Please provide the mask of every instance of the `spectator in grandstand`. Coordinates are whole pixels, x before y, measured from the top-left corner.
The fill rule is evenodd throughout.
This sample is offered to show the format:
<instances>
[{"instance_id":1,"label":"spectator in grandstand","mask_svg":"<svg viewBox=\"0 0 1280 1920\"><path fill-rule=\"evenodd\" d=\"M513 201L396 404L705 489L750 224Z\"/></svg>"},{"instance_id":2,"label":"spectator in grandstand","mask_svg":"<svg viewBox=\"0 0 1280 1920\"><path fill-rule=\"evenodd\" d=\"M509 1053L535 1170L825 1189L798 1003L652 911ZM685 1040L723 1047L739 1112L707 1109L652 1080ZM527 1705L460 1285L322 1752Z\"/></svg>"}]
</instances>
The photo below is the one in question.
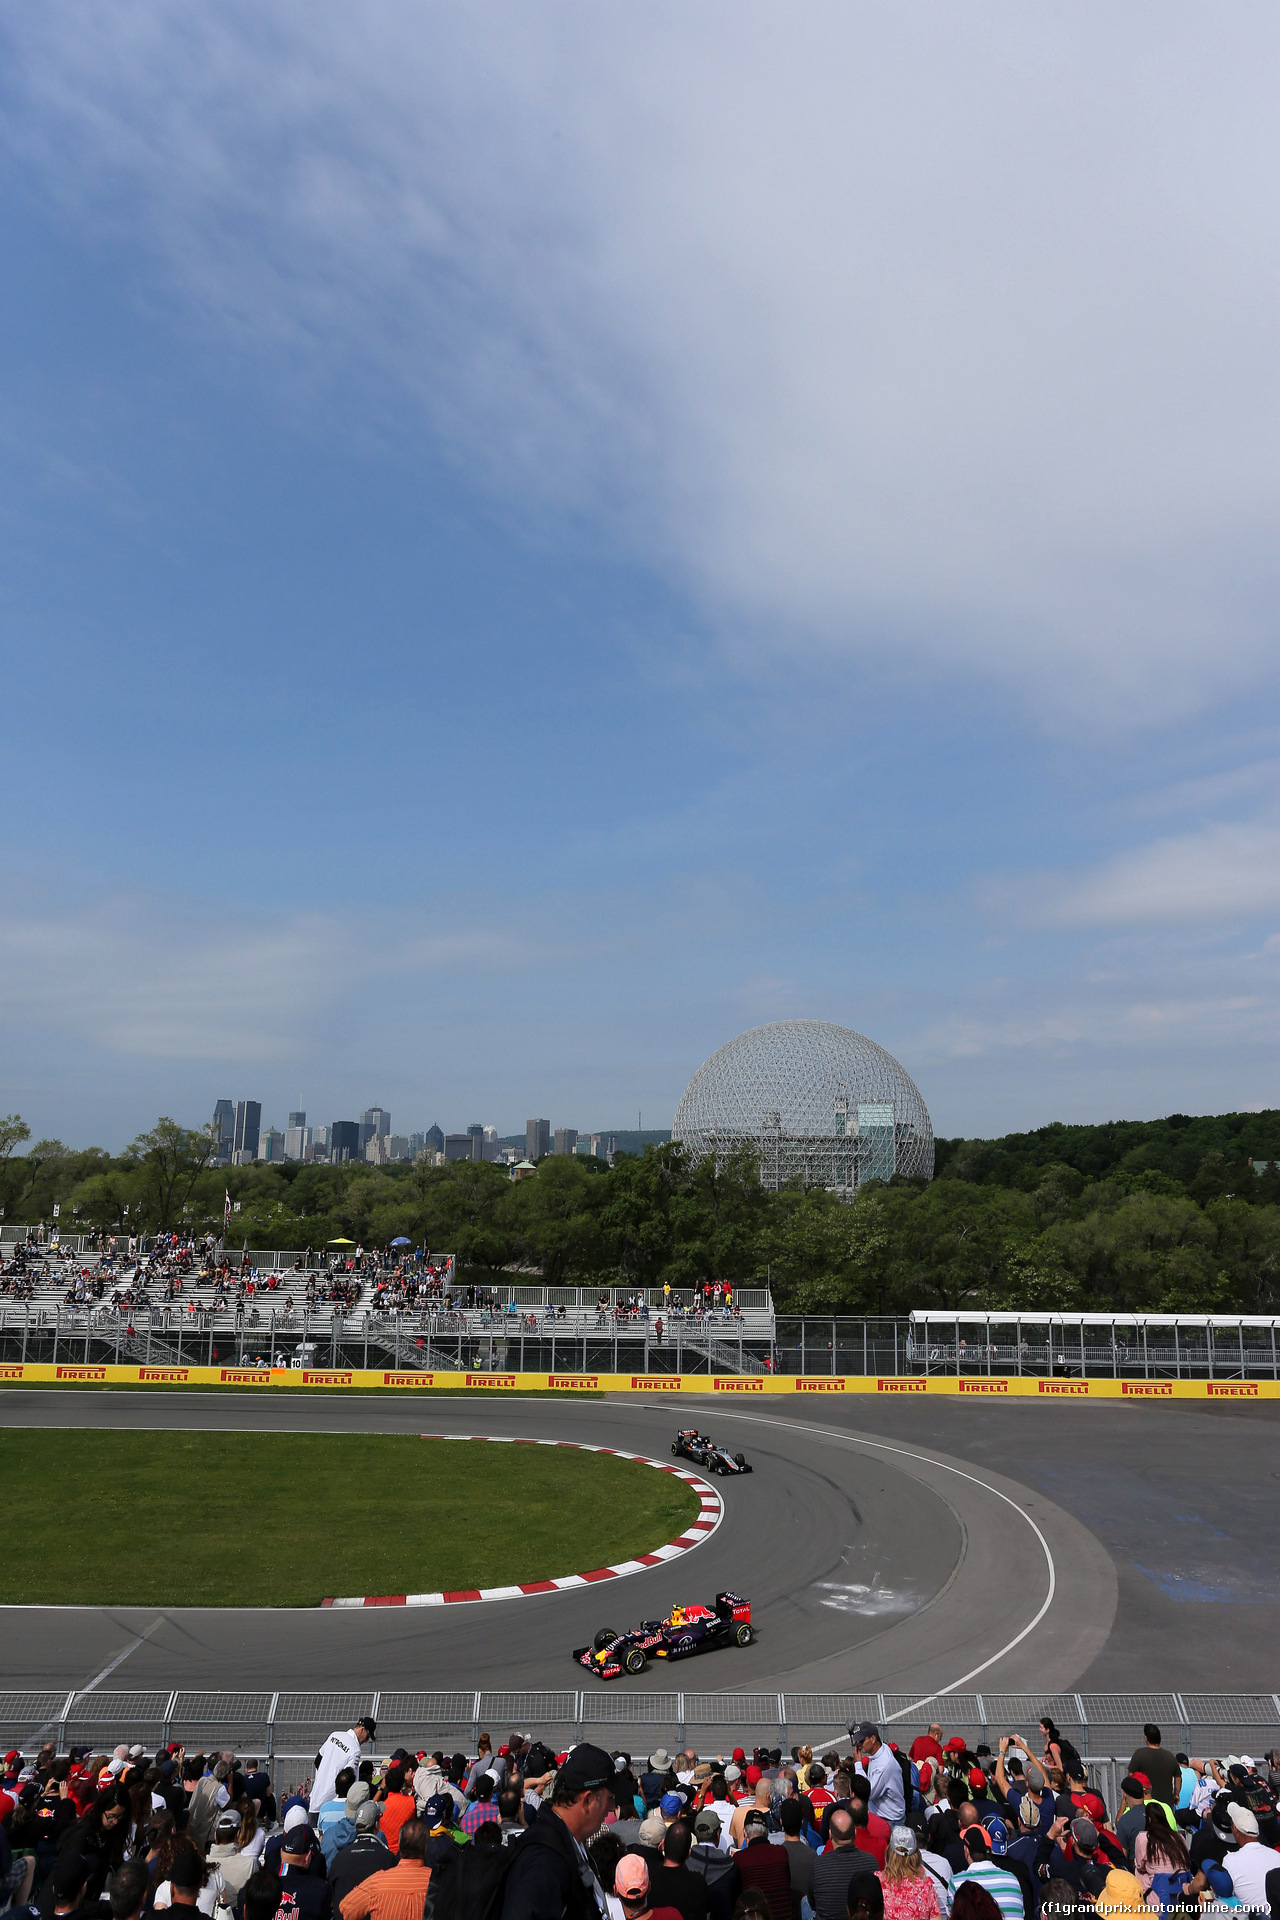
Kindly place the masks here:
<instances>
[{"instance_id":1,"label":"spectator in grandstand","mask_svg":"<svg viewBox=\"0 0 1280 1920\"><path fill-rule=\"evenodd\" d=\"M681 1920L677 1910L671 1907L657 1908L650 1898L650 1871L648 1862L637 1854L624 1854L617 1864L614 1873L614 1891L626 1920Z\"/></svg>"},{"instance_id":2,"label":"spectator in grandstand","mask_svg":"<svg viewBox=\"0 0 1280 1920\"><path fill-rule=\"evenodd\" d=\"M883 1920L883 1892L878 1878L874 1876L857 1876L849 1885L846 1898L846 1909L848 1920Z\"/></svg>"},{"instance_id":3,"label":"spectator in grandstand","mask_svg":"<svg viewBox=\"0 0 1280 1920\"><path fill-rule=\"evenodd\" d=\"M188 1843L182 1845L175 1855L168 1879L156 1887L153 1904L157 1912L169 1907L193 1909L210 1918L219 1906L230 1906L231 1902L223 1876L216 1863L207 1863L194 1845Z\"/></svg>"},{"instance_id":4,"label":"spectator in grandstand","mask_svg":"<svg viewBox=\"0 0 1280 1920\"><path fill-rule=\"evenodd\" d=\"M879 1875L884 1897L885 1920L941 1920L942 1909L935 1880L926 1869L921 1855L919 1840L913 1828L903 1825L892 1828L884 1866Z\"/></svg>"},{"instance_id":5,"label":"spectator in grandstand","mask_svg":"<svg viewBox=\"0 0 1280 1920\"><path fill-rule=\"evenodd\" d=\"M903 1778L897 1755L880 1741L877 1727L868 1721L849 1729L855 1755L871 1786L870 1811L892 1825L903 1820L906 1810Z\"/></svg>"},{"instance_id":6,"label":"spectator in grandstand","mask_svg":"<svg viewBox=\"0 0 1280 1920\"><path fill-rule=\"evenodd\" d=\"M356 1818L359 1808L371 1800L370 1786L366 1782L352 1780L341 1803L341 1816L324 1821L325 1808L321 1810L320 1841L327 1874L340 1850L351 1845L357 1834ZM379 1805L374 1818L381 1821L382 1810ZM349 1770L344 1770L337 1776L340 1782ZM332 1801L325 1806L333 1807Z\"/></svg>"},{"instance_id":7,"label":"spectator in grandstand","mask_svg":"<svg viewBox=\"0 0 1280 1920\"><path fill-rule=\"evenodd\" d=\"M1144 1783L1131 1774L1126 1774L1120 1783L1121 1799L1120 1808L1113 1828L1131 1865L1138 1835L1145 1831L1146 1820Z\"/></svg>"},{"instance_id":8,"label":"spectator in grandstand","mask_svg":"<svg viewBox=\"0 0 1280 1920\"><path fill-rule=\"evenodd\" d=\"M909 1759L918 1764L922 1761L928 1761L940 1767L944 1762L943 1729L938 1723L931 1723L925 1734L917 1737L911 1744L909 1751Z\"/></svg>"},{"instance_id":9,"label":"spectator in grandstand","mask_svg":"<svg viewBox=\"0 0 1280 1920\"><path fill-rule=\"evenodd\" d=\"M395 1856L387 1844L379 1825L380 1811L377 1803L368 1798L366 1789L366 1798L357 1804L350 1823L352 1833L334 1853L328 1864L327 1878L331 1889L333 1909L340 1909L342 1899L365 1878L388 1869L395 1864ZM331 1828L326 1841L337 1829ZM348 1822L339 1823L344 1829ZM357 1782L357 1789L365 1785Z\"/></svg>"},{"instance_id":10,"label":"spectator in grandstand","mask_svg":"<svg viewBox=\"0 0 1280 1920\"><path fill-rule=\"evenodd\" d=\"M746 1779L753 1789L753 1799L739 1802L731 1817L729 1825L729 1844L736 1849L744 1844L746 1819L753 1812L763 1813L767 1825L773 1797L769 1782L763 1778L757 1767L747 1769Z\"/></svg>"},{"instance_id":11,"label":"spectator in grandstand","mask_svg":"<svg viewBox=\"0 0 1280 1920\"><path fill-rule=\"evenodd\" d=\"M705 1877L690 1869L688 1862L693 1844L693 1832L685 1820L678 1820L668 1827L663 1843L663 1864L650 1874L651 1896L656 1908L670 1907L680 1914L682 1920L709 1920L710 1896Z\"/></svg>"},{"instance_id":12,"label":"spectator in grandstand","mask_svg":"<svg viewBox=\"0 0 1280 1920\"><path fill-rule=\"evenodd\" d=\"M323 1744L315 1759L316 1772L313 1780L310 1798L310 1811L315 1812L332 1798L337 1774L344 1767L358 1768L360 1748L370 1743L376 1731L376 1721L366 1714L350 1731L334 1731Z\"/></svg>"},{"instance_id":13,"label":"spectator in grandstand","mask_svg":"<svg viewBox=\"0 0 1280 1920\"><path fill-rule=\"evenodd\" d=\"M39 1907L46 1920L72 1920L87 1920L97 1910L98 1902L90 1895L91 1865L83 1856L72 1849L60 1855L42 1890Z\"/></svg>"},{"instance_id":14,"label":"spectator in grandstand","mask_svg":"<svg viewBox=\"0 0 1280 1920\"><path fill-rule=\"evenodd\" d=\"M1145 1828L1136 1836L1133 1853L1133 1870L1141 1885L1144 1896L1150 1894L1155 1873L1172 1874L1183 1872L1190 1878L1188 1849L1179 1835L1171 1829L1164 1808L1154 1801L1145 1807Z\"/></svg>"},{"instance_id":15,"label":"spectator in grandstand","mask_svg":"<svg viewBox=\"0 0 1280 1920\"><path fill-rule=\"evenodd\" d=\"M745 1824L743 1845L735 1857L743 1891L754 1888L766 1896L771 1920L792 1920L795 1909L791 1890L790 1869L782 1848L773 1846L769 1839L767 1813L753 1808L748 1814Z\"/></svg>"},{"instance_id":16,"label":"spectator in grandstand","mask_svg":"<svg viewBox=\"0 0 1280 1920\"><path fill-rule=\"evenodd\" d=\"M1181 1776L1181 1770L1174 1754L1163 1748L1160 1728L1152 1723L1144 1726L1144 1745L1135 1751L1130 1760L1128 1770L1131 1775L1141 1775L1150 1785L1154 1798L1172 1807L1176 1804Z\"/></svg>"},{"instance_id":17,"label":"spectator in grandstand","mask_svg":"<svg viewBox=\"0 0 1280 1920\"><path fill-rule=\"evenodd\" d=\"M890 1823L870 1812L871 1787L868 1778L863 1773L855 1773L849 1782L849 1807L854 1816L857 1829L856 1844L872 1855L877 1868L884 1867L887 1847L892 1830Z\"/></svg>"},{"instance_id":18,"label":"spectator in grandstand","mask_svg":"<svg viewBox=\"0 0 1280 1920\"><path fill-rule=\"evenodd\" d=\"M502 1920L596 1920L603 1904L602 1892L585 1854L585 1843L599 1829L613 1803L614 1764L611 1755L584 1742L574 1748L558 1771L548 1802L544 1800L524 1840L514 1852L505 1888Z\"/></svg>"},{"instance_id":19,"label":"spectator in grandstand","mask_svg":"<svg viewBox=\"0 0 1280 1920\"><path fill-rule=\"evenodd\" d=\"M434 1870L452 1860L468 1839L458 1826L455 1803L447 1792L442 1792L428 1801L423 1814L424 1823L428 1826L428 1843L424 1857L426 1864Z\"/></svg>"},{"instance_id":20,"label":"spectator in grandstand","mask_svg":"<svg viewBox=\"0 0 1280 1920\"><path fill-rule=\"evenodd\" d=\"M712 1920L729 1920L740 1885L735 1858L719 1847L721 1823L719 1814L708 1806L697 1814L694 1821L694 1840L687 1862L690 1871L699 1875L706 1883Z\"/></svg>"},{"instance_id":21,"label":"spectator in grandstand","mask_svg":"<svg viewBox=\"0 0 1280 1920\"><path fill-rule=\"evenodd\" d=\"M130 1796L126 1787L110 1786L103 1789L82 1817L65 1831L59 1844L59 1852L79 1855L88 1866L89 1902L100 1899L107 1875L122 1866L130 1830Z\"/></svg>"},{"instance_id":22,"label":"spectator in grandstand","mask_svg":"<svg viewBox=\"0 0 1280 1920\"><path fill-rule=\"evenodd\" d=\"M332 1893L327 1881L323 1876L323 1861L304 1814L291 1828L287 1824L280 1856L279 1886L292 1897L298 1912L298 1920L329 1920L332 1912ZM320 1872L312 1871L318 1855Z\"/></svg>"},{"instance_id":23,"label":"spectator in grandstand","mask_svg":"<svg viewBox=\"0 0 1280 1920\"><path fill-rule=\"evenodd\" d=\"M493 1774L485 1772L479 1776L475 1784L475 1799L460 1816L458 1823L463 1833L469 1837L474 1836L483 1824L500 1822L500 1813L495 1799L497 1783Z\"/></svg>"},{"instance_id":24,"label":"spectator in grandstand","mask_svg":"<svg viewBox=\"0 0 1280 1920\"><path fill-rule=\"evenodd\" d=\"M1268 1908L1267 1880L1269 1875L1280 1869L1280 1849L1261 1844L1259 1816L1250 1808L1232 1801L1226 1809L1237 1851L1224 1856L1223 1866L1231 1885L1231 1890L1242 1905L1258 1910Z\"/></svg>"},{"instance_id":25,"label":"spectator in grandstand","mask_svg":"<svg viewBox=\"0 0 1280 1920\"><path fill-rule=\"evenodd\" d=\"M816 1862L810 1902L817 1920L845 1920L847 1894L854 1875L862 1874L875 1879L874 1859L855 1844L854 1817L850 1811L839 1809L833 1812L829 1824L827 1846ZM878 1882L876 1899L881 1897Z\"/></svg>"},{"instance_id":26,"label":"spectator in grandstand","mask_svg":"<svg viewBox=\"0 0 1280 1920\"><path fill-rule=\"evenodd\" d=\"M397 1764L390 1767L377 1797L381 1808L380 1824L384 1836L393 1852L398 1852L399 1833L406 1821L416 1817L416 1802L412 1791L406 1790L404 1765Z\"/></svg>"},{"instance_id":27,"label":"spectator in grandstand","mask_svg":"<svg viewBox=\"0 0 1280 1920\"><path fill-rule=\"evenodd\" d=\"M724 1772L712 1774L708 1783L707 1796L703 1804L705 1810L715 1812L720 1822L720 1834L717 1843L726 1851L728 1847L730 1825L736 1804L728 1798L728 1784Z\"/></svg>"},{"instance_id":28,"label":"spectator in grandstand","mask_svg":"<svg viewBox=\"0 0 1280 1920\"><path fill-rule=\"evenodd\" d=\"M963 1829L962 1836L967 1865L953 1877L952 1920L965 1920L971 1903L964 1895L965 1887L976 1886L992 1898L1004 1920L1033 1920L1025 1909L1023 1892L1017 1875L995 1862L984 1829L976 1822Z\"/></svg>"},{"instance_id":29,"label":"spectator in grandstand","mask_svg":"<svg viewBox=\"0 0 1280 1920\"><path fill-rule=\"evenodd\" d=\"M526 1831L527 1825L524 1794L517 1780L509 1778L498 1790L497 1803L500 1835L504 1846Z\"/></svg>"},{"instance_id":30,"label":"spectator in grandstand","mask_svg":"<svg viewBox=\"0 0 1280 1920\"><path fill-rule=\"evenodd\" d=\"M394 1865L385 1871L370 1874L357 1883L344 1897L340 1909L342 1920L363 1920L366 1915L373 1920L420 1920L433 1874L425 1859L429 1835L425 1822L415 1817L405 1821L399 1832L399 1853Z\"/></svg>"},{"instance_id":31,"label":"spectator in grandstand","mask_svg":"<svg viewBox=\"0 0 1280 1920\"><path fill-rule=\"evenodd\" d=\"M140 1920L149 1902L151 1889L149 1876L144 1866L137 1860L125 1864L113 1878L109 1899L111 1920Z\"/></svg>"},{"instance_id":32,"label":"spectator in grandstand","mask_svg":"<svg viewBox=\"0 0 1280 1920\"><path fill-rule=\"evenodd\" d=\"M227 1809L218 1815L215 1825L214 1840L209 1850L208 1859L215 1864L233 1898L237 1899L255 1869L256 1861L252 1854L242 1851L239 1842L243 1818L232 1809Z\"/></svg>"}]
</instances>

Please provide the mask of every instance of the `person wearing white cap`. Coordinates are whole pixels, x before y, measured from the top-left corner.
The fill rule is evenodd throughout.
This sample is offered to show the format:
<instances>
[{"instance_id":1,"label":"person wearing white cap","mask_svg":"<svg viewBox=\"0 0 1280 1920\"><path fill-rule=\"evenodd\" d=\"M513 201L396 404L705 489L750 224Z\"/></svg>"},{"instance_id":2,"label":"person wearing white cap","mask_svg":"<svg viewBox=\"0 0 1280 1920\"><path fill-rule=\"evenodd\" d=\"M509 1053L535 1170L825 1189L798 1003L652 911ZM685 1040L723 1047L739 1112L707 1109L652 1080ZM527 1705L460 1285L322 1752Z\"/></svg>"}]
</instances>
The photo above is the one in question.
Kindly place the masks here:
<instances>
[{"instance_id":1,"label":"person wearing white cap","mask_svg":"<svg viewBox=\"0 0 1280 1920\"><path fill-rule=\"evenodd\" d=\"M1280 1851L1260 1843L1258 1818L1251 1809L1233 1801L1227 1809L1238 1851L1224 1856L1223 1867L1231 1881L1233 1891L1244 1907L1258 1911L1267 1911L1266 1878L1269 1873L1280 1867Z\"/></svg>"}]
</instances>

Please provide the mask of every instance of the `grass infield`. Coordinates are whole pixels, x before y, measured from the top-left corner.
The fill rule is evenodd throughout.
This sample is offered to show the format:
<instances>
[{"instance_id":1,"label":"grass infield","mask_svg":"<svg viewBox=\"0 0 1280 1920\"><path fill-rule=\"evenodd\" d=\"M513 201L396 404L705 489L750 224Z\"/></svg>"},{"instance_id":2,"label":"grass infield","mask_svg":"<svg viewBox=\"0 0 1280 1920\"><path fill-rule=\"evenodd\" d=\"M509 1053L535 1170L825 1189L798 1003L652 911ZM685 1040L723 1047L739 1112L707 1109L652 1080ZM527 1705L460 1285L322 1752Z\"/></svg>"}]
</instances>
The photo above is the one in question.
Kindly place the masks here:
<instances>
[{"instance_id":1,"label":"grass infield","mask_svg":"<svg viewBox=\"0 0 1280 1920\"><path fill-rule=\"evenodd\" d=\"M5 1552L0 1558L0 1603L48 1604L310 1606L328 1597L459 1590L537 1581L613 1564L652 1550L680 1533L699 1511L699 1500L683 1480L637 1463L569 1448L499 1445L408 1436L9 1429L0 1429L0 1485L4 1486Z\"/></svg>"}]
</instances>

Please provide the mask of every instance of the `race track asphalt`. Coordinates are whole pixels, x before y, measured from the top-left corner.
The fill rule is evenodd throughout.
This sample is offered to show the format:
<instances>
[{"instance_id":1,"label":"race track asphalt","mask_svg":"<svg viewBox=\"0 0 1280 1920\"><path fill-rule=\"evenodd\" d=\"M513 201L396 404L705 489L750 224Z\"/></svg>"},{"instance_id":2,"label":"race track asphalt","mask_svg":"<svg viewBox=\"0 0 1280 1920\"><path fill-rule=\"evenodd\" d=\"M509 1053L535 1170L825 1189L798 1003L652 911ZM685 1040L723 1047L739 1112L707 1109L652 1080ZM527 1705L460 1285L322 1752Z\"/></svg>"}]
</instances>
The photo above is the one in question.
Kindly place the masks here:
<instances>
[{"instance_id":1,"label":"race track asphalt","mask_svg":"<svg viewBox=\"0 0 1280 1920\"><path fill-rule=\"evenodd\" d=\"M680 1561L601 1586L509 1601L426 1609L282 1610L258 1606L255 1594L237 1609L0 1608L0 1688L84 1686L114 1661L109 1687L564 1688L577 1684L568 1651L603 1625L619 1626L728 1586L751 1598L758 1641L679 1676L707 1690L928 1692L962 1684L1006 1690L1273 1689L1280 1577L1280 1406L1007 1402L839 1397L731 1408L690 1395L638 1401L404 1399L63 1392L21 1388L0 1392L0 1425L207 1430L211 1449L224 1429L263 1431L263 1472L269 1472L272 1431L466 1433L584 1440L664 1457L676 1426L695 1420L753 1460L753 1476L722 1482L726 1519L708 1542ZM395 1527L395 1489L371 1489L370 1528ZM627 1685L664 1690L677 1683L662 1667ZM145 1514L138 1516L137 1552L147 1553ZM316 1487L317 1525L323 1525L323 1486Z\"/></svg>"}]
</instances>

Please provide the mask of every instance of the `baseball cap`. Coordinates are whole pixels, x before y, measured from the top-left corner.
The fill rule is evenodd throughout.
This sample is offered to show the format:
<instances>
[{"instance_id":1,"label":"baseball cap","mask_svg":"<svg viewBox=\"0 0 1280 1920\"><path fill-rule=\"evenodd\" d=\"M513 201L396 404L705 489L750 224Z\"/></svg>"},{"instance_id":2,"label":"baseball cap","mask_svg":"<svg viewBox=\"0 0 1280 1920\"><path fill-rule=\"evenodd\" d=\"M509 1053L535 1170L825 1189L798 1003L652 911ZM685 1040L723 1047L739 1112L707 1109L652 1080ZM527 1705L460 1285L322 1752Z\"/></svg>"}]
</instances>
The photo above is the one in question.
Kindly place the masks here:
<instances>
[{"instance_id":1,"label":"baseball cap","mask_svg":"<svg viewBox=\"0 0 1280 1920\"><path fill-rule=\"evenodd\" d=\"M1086 1852L1092 1851L1098 1844L1099 1837L1097 1829L1092 1821L1084 1817L1079 1817L1071 1822L1071 1833L1076 1846Z\"/></svg>"},{"instance_id":2,"label":"baseball cap","mask_svg":"<svg viewBox=\"0 0 1280 1920\"><path fill-rule=\"evenodd\" d=\"M233 1811L228 1809L220 1812L217 1817L215 1824L215 1832L220 1834L225 1833L229 1834L238 1833L241 1822L239 1816Z\"/></svg>"},{"instance_id":3,"label":"baseball cap","mask_svg":"<svg viewBox=\"0 0 1280 1920\"><path fill-rule=\"evenodd\" d=\"M380 1823L381 1811L379 1804L371 1799L366 1799L357 1808L353 1820L358 1831L367 1832L376 1829Z\"/></svg>"},{"instance_id":4,"label":"baseball cap","mask_svg":"<svg viewBox=\"0 0 1280 1920\"><path fill-rule=\"evenodd\" d=\"M423 1815L434 1826L439 1824L452 1810L453 1804L452 1795L438 1794L429 1797L424 1804Z\"/></svg>"},{"instance_id":5,"label":"baseball cap","mask_svg":"<svg viewBox=\"0 0 1280 1920\"><path fill-rule=\"evenodd\" d=\"M1033 1764L1028 1764L1025 1770L1026 1783L1031 1792L1038 1794L1042 1792L1046 1784L1045 1775L1039 1767Z\"/></svg>"},{"instance_id":6,"label":"baseball cap","mask_svg":"<svg viewBox=\"0 0 1280 1920\"><path fill-rule=\"evenodd\" d=\"M953 1736L944 1744L944 1752L963 1753L966 1749L966 1742L960 1736Z\"/></svg>"},{"instance_id":7,"label":"baseball cap","mask_svg":"<svg viewBox=\"0 0 1280 1920\"><path fill-rule=\"evenodd\" d=\"M1227 1806L1227 1812L1234 1828L1252 1838L1258 1838L1259 1828L1257 1817L1253 1810L1233 1801Z\"/></svg>"},{"instance_id":8,"label":"baseball cap","mask_svg":"<svg viewBox=\"0 0 1280 1920\"><path fill-rule=\"evenodd\" d=\"M307 1826L310 1822L307 1808L301 1804L294 1804L284 1816L283 1827L286 1833L290 1832L299 1826Z\"/></svg>"},{"instance_id":9,"label":"baseball cap","mask_svg":"<svg viewBox=\"0 0 1280 1920\"><path fill-rule=\"evenodd\" d=\"M754 1809L746 1815L744 1822L744 1832L748 1830L755 1832L767 1832L768 1826L768 1817L764 1809Z\"/></svg>"},{"instance_id":10,"label":"baseball cap","mask_svg":"<svg viewBox=\"0 0 1280 1920\"><path fill-rule=\"evenodd\" d=\"M740 1765L745 1762L745 1751L739 1747L734 1749L731 1755L732 1761Z\"/></svg>"},{"instance_id":11,"label":"baseball cap","mask_svg":"<svg viewBox=\"0 0 1280 1920\"><path fill-rule=\"evenodd\" d=\"M647 1894L649 1883L648 1865L643 1856L636 1854L624 1854L617 1864L614 1873L614 1890L622 1898L633 1898Z\"/></svg>"},{"instance_id":12,"label":"baseball cap","mask_svg":"<svg viewBox=\"0 0 1280 1920\"><path fill-rule=\"evenodd\" d=\"M878 1727L873 1723L864 1721L849 1728L850 1737L855 1746L870 1737L878 1737Z\"/></svg>"},{"instance_id":13,"label":"baseball cap","mask_svg":"<svg viewBox=\"0 0 1280 1920\"><path fill-rule=\"evenodd\" d=\"M65 1899L78 1892L89 1876L89 1867L83 1856L76 1851L58 1858L54 1866L51 1877L54 1894L59 1899Z\"/></svg>"},{"instance_id":14,"label":"baseball cap","mask_svg":"<svg viewBox=\"0 0 1280 1920\"><path fill-rule=\"evenodd\" d=\"M1002 1855L1006 1853L1008 1845L1008 1829L1004 1821L997 1817L989 1817L985 1823L985 1828L993 1855Z\"/></svg>"},{"instance_id":15,"label":"baseball cap","mask_svg":"<svg viewBox=\"0 0 1280 1920\"><path fill-rule=\"evenodd\" d=\"M684 1801L682 1796L673 1792L662 1795L659 1804L659 1810L663 1816L673 1817L681 1811L684 1805Z\"/></svg>"},{"instance_id":16,"label":"baseball cap","mask_svg":"<svg viewBox=\"0 0 1280 1920\"><path fill-rule=\"evenodd\" d=\"M920 1844L919 1838L914 1829L904 1824L893 1825L889 1839L889 1846L893 1851L908 1854L917 1850Z\"/></svg>"},{"instance_id":17,"label":"baseball cap","mask_svg":"<svg viewBox=\"0 0 1280 1920\"><path fill-rule=\"evenodd\" d=\"M198 1890L203 1885L205 1874L204 1862L197 1853L185 1847L175 1858L169 1876L171 1887L187 1891Z\"/></svg>"},{"instance_id":18,"label":"baseball cap","mask_svg":"<svg viewBox=\"0 0 1280 1920\"><path fill-rule=\"evenodd\" d=\"M558 1771L557 1788L575 1793L612 1786L615 1774L613 1759L608 1752L587 1743L581 1743L573 1748Z\"/></svg>"},{"instance_id":19,"label":"baseball cap","mask_svg":"<svg viewBox=\"0 0 1280 1920\"><path fill-rule=\"evenodd\" d=\"M933 1774L931 1764L927 1761L919 1763L918 1772L920 1789L923 1793L927 1793L932 1785Z\"/></svg>"},{"instance_id":20,"label":"baseball cap","mask_svg":"<svg viewBox=\"0 0 1280 1920\"><path fill-rule=\"evenodd\" d=\"M984 1789L986 1785L986 1777L981 1768L972 1768L967 1775L967 1784L974 1789Z\"/></svg>"},{"instance_id":21,"label":"baseball cap","mask_svg":"<svg viewBox=\"0 0 1280 1920\"><path fill-rule=\"evenodd\" d=\"M696 1817L694 1825L696 1836L705 1839L710 1838L718 1841L721 1830L721 1823L719 1815L709 1808L704 1808Z\"/></svg>"},{"instance_id":22,"label":"baseball cap","mask_svg":"<svg viewBox=\"0 0 1280 1920\"><path fill-rule=\"evenodd\" d=\"M1137 1776L1130 1774L1121 1779L1121 1789L1130 1799L1141 1799L1143 1795L1143 1784L1141 1779Z\"/></svg>"},{"instance_id":23,"label":"baseball cap","mask_svg":"<svg viewBox=\"0 0 1280 1920\"><path fill-rule=\"evenodd\" d=\"M347 1817L354 1817L359 1806L371 1798L371 1790L368 1782L357 1780L347 1792L344 1802L344 1811Z\"/></svg>"},{"instance_id":24,"label":"baseball cap","mask_svg":"<svg viewBox=\"0 0 1280 1920\"><path fill-rule=\"evenodd\" d=\"M1144 1773L1138 1772L1132 1776L1140 1785L1145 1793L1151 1791L1151 1778Z\"/></svg>"},{"instance_id":25,"label":"baseball cap","mask_svg":"<svg viewBox=\"0 0 1280 1920\"><path fill-rule=\"evenodd\" d=\"M20 1750L14 1749L6 1753L4 1757L4 1762L7 1765L21 1758Z\"/></svg>"},{"instance_id":26,"label":"baseball cap","mask_svg":"<svg viewBox=\"0 0 1280 1920\"><path fill-rule=\"evenodd\" d=\"M724 1777L727 1783L731 1784L737 1781L741 1776L741 1772L739 1768L736 1764L731 1763L724 1768Z\"/></svg>"},{"instance_id":27,"label":"baseball cap","mask_svg":"<svg viewBox=\"0 0 1280 1920\"><path fill-rule=\"evenodd\" d=\"M745 1781L748 1786L753 1787L757 1785L762 1777L761 1769L755 1765L750 1765L745 1772Z\"/></svg>"}]
</instances>

